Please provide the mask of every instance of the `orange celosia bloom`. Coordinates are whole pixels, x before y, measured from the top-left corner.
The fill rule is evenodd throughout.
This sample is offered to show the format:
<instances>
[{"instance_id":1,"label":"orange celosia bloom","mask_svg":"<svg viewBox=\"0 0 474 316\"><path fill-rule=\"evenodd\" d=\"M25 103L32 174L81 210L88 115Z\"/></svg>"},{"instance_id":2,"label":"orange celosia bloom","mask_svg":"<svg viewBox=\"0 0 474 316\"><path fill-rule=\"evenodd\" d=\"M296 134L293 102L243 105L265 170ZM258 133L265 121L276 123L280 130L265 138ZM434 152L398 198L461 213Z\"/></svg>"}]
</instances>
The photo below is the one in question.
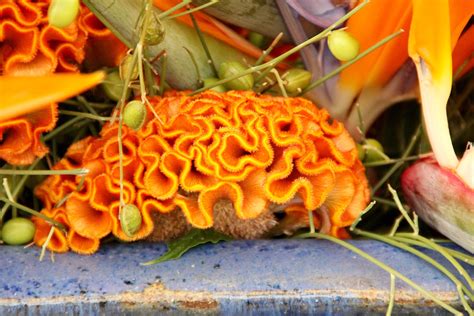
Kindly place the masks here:
<instances>
[{"instance_id":1,"label":"orange celosia bloom","mask_svg":"<svg viewBox=\"0 0 474 316\"><path fill-rule=\"evenodd\" d=\"M0 75L19 76L41 76L56 72L79 72L81 63L91 68L99 66L113 66L118 64L125 51L125 47L86 8L82 7L76 22L64 29L59 29L49 25L47 19L49 1L14 0L1 0L0 5ZM36 157L42 157L48 150L39 140L40 135L54 128L57 117L57 104L51 104L48 108L39 112L9 120L5 119L0 111L0 158L12 164L21 165L32 163ZM108 49L103 49L105 44Z\"/></svg>"},{"instance_id":2,"label":"orange celosia bloom","mask_svg":"<svg viewBox=\"0 0 474 316\"><path fill-rule=\"evenodd\" d=\"M369 197L368 185L354 142L340 122L331 120L326 110L317 109L310 101L300 98L260 96L248 91L232 91L222 94L210 91L189 97L183 93L170 92L163 98L158 97L151 100L160 119L149 115L146 124L137 132L124 126L122 139L123 149L123 197L125 203L135 204L142 212L142 226L135 236L129 237L122 231L118 214L120 195L120 167L117 137L118 123L106 124L98 138L89 137L71 146L66 155L55 167L59 169L86 168L90 171L79 188L80 176L51 175L36 190L36 195L43 201L46 214L65 214L64 224L76 235L84 238L84 248L67 240L69 248L80 253L92 253L96 241L110 233L122 240L131 241L146 238L153 230L152 212L169 213L178 207L192 226L203 229L214 225L214 208L218 201L224 199L231 201L236 215L241 219L252 219L276 209L288 210L288 214L299 220L302 226L308 226L308 217L292 215L311 209L325 217L320 220L328 233L340 237L347 237L344 227L351 224L367 204ZM38 228L36 241L40 245L46 231ZM56 209L56 204L68 195L66 203Z\"/></svg>"}]
</instances>

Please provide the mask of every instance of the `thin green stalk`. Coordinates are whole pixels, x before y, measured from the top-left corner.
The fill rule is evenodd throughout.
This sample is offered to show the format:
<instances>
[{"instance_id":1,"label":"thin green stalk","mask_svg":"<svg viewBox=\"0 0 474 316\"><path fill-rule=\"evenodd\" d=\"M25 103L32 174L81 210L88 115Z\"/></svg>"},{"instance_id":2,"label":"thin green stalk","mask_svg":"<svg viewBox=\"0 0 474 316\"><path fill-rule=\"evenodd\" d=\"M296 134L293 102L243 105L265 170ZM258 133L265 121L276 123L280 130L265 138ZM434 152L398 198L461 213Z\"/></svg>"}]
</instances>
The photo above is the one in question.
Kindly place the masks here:
<instances>
[{"instance_id":1,"label":"thin green stalk","mask_svg":"<svg viewBox=\"0 0 474 316\"><path fill-rule=\"evenodd\" d=\"M411 218L408 214L401 202L398 195L397 191L395 190L388 183L388 189L392 195L398 209L405 219L409 224L413 230L414 234L418 235L419 231L419 227L418 226Z\"/></svg>"},{"instance_id":2,"label":"thin green stalk","mask_svg":"<svg viewBox=\"0 0 474 316\"><path fill-rule=\"evenodd\" d=\"M199 11L208 7L214 4L219 2L219 0L211 0L211 1L204 4L200 6L196 7L192 9L188 9L187 11L172 15L169 15L165 18L167 19L171 19L175 18L189 14Z\"/></svg>"},{"instance_id":3,"label":"thin green stalk","mask_svg":"<svg viewBox=\"0 0 474 316\"><path fill-rule=\"evenodd\" d=\"M385 160L372 162L367 162L363 163L365 167L375 167L384 166L397 163L400 162L404 162L416 160L427 157L432 155L431 153L429 154L425 154L410 156L405 158L401 158Z\"/></svg>"},{"instance_id":4,"label":"thin green stalk","mask_svg":"<svg viewBox=\"0 0 474 316\"><path fill-rule=\"evenodd\" d=\"M462 316L462 312L457 310L448 304L439 299L431 293L401 273L377 259L358 248L347 242L331 236L325 234L317 233L305 233L294 237L297 238L317 238L327 240L339 245L351 251L372 263L389 273L392 274L403 281L426 297L445 309L446 310L456 315Z\"/></svg>"},{"instance_id":5,"label":"thin green stalk","mask_svg":"<svg viewBox=\"0 0 474 316\"><path fill-rule=\"evenodd\" d=\"M353 59L343 64L334 70L317 80L312 83L299 94L304 94L314 88L320 85L329 79L335 76L359 60L372 52L404 32L404 30L400 30L386 37L380 41L363 52Z\"/></svg>"},{"instance_id":6,"label":"thin green stalk","mask_svg":"<svg viewBox=\"0 0 474 316\"><path fill-rule=\"evenodd\" d=\"M404 218L403 214L402 216L401 214L394 222L394 224L392 226L388 235L393 237L394 235L398 230L399 226L401 222Z\"/></svg>"},{"instance_id":7,"label":"thin green stalk","mask_svg":"<svg viewBox=\"0 0 474 316\"><path fill-rule=\"evenodd\" d=\"M271 71L275 76L279 87L283 97L288 97L288 95L285 88L284 83L279 74L277 70L273 69Z\"/></svg>"},{"instance_id":8,"label":"thin green stalk","mask_svg":"<svg viewBox=\"0 0 474 316\"><path fill-rule=\"evenodd\" d=\"M162 58L162 65L160 75L160 79L159 92L161 96L163 96L165 88L166 77L167 69L167 56L166 51L161 58Z\"/></svg>"},{"instance_id":9,"label":"thin green stalk","mask_svg":"<svg viewBox=\"0 0 474 316\"><path fill-rule=\"evenodd\" d=\"M183 46L183 47L188 54L190 58L196 72L196 73L198 80L198 86L202 86L203 82L199 69L195 58L191 51L187 48Z\"/></svg>"},{"instance_id":10,"label":"thin green stalk","mask_svg":"<svg viewBox=\"0 0 474 316\"><path fill-rule=\"evenodd\" d=\"M209 66L214 77L218 78L218 72L209 49L206 42L204 38L204 36L193 14L191 12L190 17L192 21L194 29L195 29L198 36L199 40L206 55Z\"/></svg>"},{"instance_id":11,"label":"thin green stalk","mask_svg":"<svg viewBox=\"0 0 474 316\"><path fill-rule=\"evenodd\" d=\"M89 173L89 170L84 168L79 168L81 169L61 170L20 170L0 169L0 175L85 175Z\"/></svg>"},{"instance_id":12,"label":"thin green stalk","mask_svg":"<svg viewBox=\"0 0 474 316\"><path fill-rule=\"evenodd\" d=\"M472 266L474 265L474 257L456 250L452 249L439 245L437 246L442 247L443 247L445 251L455 258L462 261L463 262ZM432 250L434 250L433 248L426 244L417 240L411 239L413 238L408 238L397 236L393 236L394 240L396 240L404 243L421 247Z\"/></svg>"},{"instance_id":13,"label":"thin green stalk","mask_svg":"<svg viewBox=\"0 0 474 316\"><path fill-rule=\"evenodd\" d=\"M396 203L391 200L375 196L373 196L372 199L377 202L381 204L383 204L388 205L392 207L397 208L397 207Z\"/></svg>"},{"instance_id":14,"label":"thin green stalk","mask_svg":"<svg viewBox=\"0 0 474 316\"><path fill-rule=\"evenodd\" d=\"M421 236L408 233L398 233L394 236L397 236L415 239L424 243L428 245L438 252L449 261L464 278L467 282L472 291L474 288L474 281L463 267L459 263L459 262L448 253L444 249L444 248L438 245L427 238Z\"/></svg>"},{"instance_id":15,"label":"thin green stalk","mask_svg":"<svg viewBox=\"0 0 474 316\"><path fill-rule=\"evenodd\" d=\"M101 116L98 113L89 103L83 96L78 96L77 99L90 113L95 115L97 116Z\"/></svg>"},{"instance_id":16,"label":"thin green stalk","mask_svg":"<svg viewBox=\"0 0 474 316\"><path fill-rule=\"evenodd\" d=\"M186 6L191 3L191 0L183 0L182 2L163 12L158 16L159 19L163 19L165 18L176 11Z\"/></svg>"},{"instance_id":17,"label":"thin green stalk","mask_svg":"<svg viewBox=\"0 0 474 316\"><path fill-rule=\"evenodd\" d=\"M308 214L310 230L310 233L314 233L316 232L314 223L314 219L313 212L312 210L308 210Z\"/></svg>"},{"instance_id":18,"label":"thin green stalk","mask_svg":"<svg viewBox=\"0 0 474 316\"><path fill-rule=\"evenodd\" d=\"M397 162L399 163L394 164L372 189L372 194L375 194L385 183L392 175L395 171L396 171L402 166L404 162L402 161ZM409 156L418 140L421 134L421 127L422 126L418 127L411 139L410 142L406 148L405 152L403 153L401 158L403 159Z\"/></svg>"},{"instance_id":19,"label":"thin green stalk","mask_svg":"<svg viewBox=\"0 0 474 316\"><path fill-rule=\"evenodd\" d=\"M389 236L385 236L372 233L358 229L353 232L358 235L383 242L403 250L412 254L425 261L430 264L441 272L445 275L457 286L461 286L462 291L469 297L469 299L474 301L474 294L465 286L462 283L456 276L445 267L434 259L415 248L398 241L393 237ZM461 291L460 296L463 295Z\"/></svg>"},{"instance_id":20,"label":"thin green stalk","mask_svg":"<svg viewBox=\"0 0 474 316\"><path fill-rule=\"evenodd\" d=\"M91 119L99 121L109 121L113 119L110 117L104 117L89 113L79 112L75 111L63 110L59 110L59 113L65 115L73 116Z\"/></svg>"},{"instance_id":21,"label":"thin green stalk","mask_svg":"<svg viewBox=\"0 0 474 316\"><path fill-rule=\"evenodd\" d=\"M364 215L373 208L373 207L376 203L376 201L371 201L367 207L363 210L353 222L349 229L351 231L353 231L358 224L361 220Z\"/></svg>"},{"instance_id":22,"label":"thin green stalk","mask_svg":"<svg viewBox=\"0 0 474 316\"><path fill-rule=\"evenodd\" d=\"M52 131L43 137L43 141L48 141L55 137L67 128L75 124L83 119L82 117L74 117Z\"/></svg>"},{"instance_id":23,"label":"thin green stalk","mask_svg":"<svg viewBox=\"0 0 474 316\"><path fill-rule=\"evenodd\" d=\"M276 46L279 42L283 36L283 34L281 31L275 38L266 50L264 50L262 54L257 60L254 65L255 66L256 66L260 65L271 52Z\"/></svg>"},{"instance_id":24,"label":"thin green stalk","mask_svg":"<svg viewBox=\"0 0 474 316\"><path fill-rule=\"evenodd\" d=\"M265 69L269 67L272 67L285 59L289 56L307 46L317 42L326 37L331 33L331 31L343 23L360 10L366 5L367 5L369 1L365 0L352 10L350 11L330 26L315 36L300 44L289 50L283 54L275 58L270 61L265 63L258 66L250 67L244 71L224 79L218 81L212 85L207 87L195 90L191 95L199 93L203 91L228 82L246 75L254 73Z\"/></svg>"},{"instance_id":25,"label":"thin green stalk","mask_svg":"<svg viewBox=\"0 0 474 316\"><path fill-rule=\"evenodd\" d=\"M41 218L47 222L57 227L63 231L65 232L66 230L64 226L60 223L37 211L13 201L8 200L7 198L1 197L0 196L0 201L10 205L16 207L21 210L34 216Z\"/></svg>"},{"instance_id":26,"label":"thin green stalk","mask_svg":"<svg viewBox=\"0 0 474 316\"><path fill-rule=\"evenodd\" d=\"M392 314L393 309L395 300L395 293L396 277L392 274L390 274L390 289L389 302L386 313L386 316L391 316Z\"/></svg>"},{"instance_id":27,"label":"thin green stalk","mask_svg":"<svg viewBox=\"0 0 474 316\"><path fill-rule=\"evenodd\" d=\"M29 175L23 175L22 177L16 185L12 193L13 200L17 200L16 199L23 188L25 184L29 177ZM3 219L10 205L8 204L4 204L1 210L0 215L0 226L3 221ZM32 163L28 168L27 170L33 170L37 166L40 161L40 159L38 159Z\"/></svg>"}]
</instances>

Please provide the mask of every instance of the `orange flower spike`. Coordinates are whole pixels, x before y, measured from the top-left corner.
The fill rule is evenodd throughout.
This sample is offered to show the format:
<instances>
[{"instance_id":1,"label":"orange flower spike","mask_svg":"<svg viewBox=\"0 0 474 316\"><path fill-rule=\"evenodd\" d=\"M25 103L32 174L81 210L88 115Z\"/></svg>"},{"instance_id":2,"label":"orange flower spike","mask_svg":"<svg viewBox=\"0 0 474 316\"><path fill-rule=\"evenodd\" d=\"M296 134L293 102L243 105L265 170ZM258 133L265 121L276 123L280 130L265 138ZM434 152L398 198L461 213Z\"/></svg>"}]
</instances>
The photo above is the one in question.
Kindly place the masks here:
<instances>
[{"instance_id":1,"label":"orange flower spike","mask_svg":"<svg viewBox=\"0 0 474 316\"><path fill-rule=\"evenodd\" d=\"M458 161L451 141L446 110L447 101L451 92L452 78L452 62L451 51L463 28L474 12L474 4L471 0L467 2L446 0L434 1L413 0L413 17L410 30L409 45L409 53L416 66L420 85L420 90L424 121L431 146L437 161L441 166L453 169L457 167ZM431 32L425 32L428 26Z\"/></svg>"},{"instance_id":2,"label":"orange flower spike","mask_svg":"<svg viewBox=\"0 0 474 316\"><path fill-rule=\"evenodd\" d=\"M167 96L150 100L158 113L168 113L159 120L152 118L137 132L124 127L122 140L129 145L125 163L124 203L136 205L142 214L142 225L134 237L127 236L121 229L118 207L120 194L117 169L118 153L111 142L116 140L118 123L104 125L100 138L88 138L68 151L69 158L61 164L72 164L70 160L94 171L87 175L82 189L71 194L64 207L72 232L88 240L75 247L70 240L70 249L82 253L96 245L96 241L111 233L124 241L131 241L145 238L162 225L154 221L164 218L152 212L167 213L179 211L189 224L197 228L211 228L222 229L239 221L231 232L241 237L261 236L276 224L273 211L283 211L293 205L303 205L305 210L316 210L325 216L325 231L344 237L344 228L351 224L369 201L368 188L362 164L355 158L357 152L354 142L339 122L328 123L328 114L307 101L299 99L258 96L252 92L233 91L226 93L207 92L190 97L182 93L173 92ZM62 186L53 175L37 191L49 208L59 197L51 195L61 191L54 188L47 191L47 185ZM292 224L307 226L307 217L292 216Z\"/></svg>"},{"instance_id":3,"label":"orange flower spike","mask_svg":"<svg viewBox=\"0 0 474 316\"><path fill-rule=\"evenodd\" d=\"M96 72L89 74L58 74L35 77L26 77L0 76L0 94L2 97L0 104L0 121L4 121L42 109L50 107L50 103L59 102L81 93L93 87L101 82L106 75L102 72Z\"/></svg>"}]
</instances>

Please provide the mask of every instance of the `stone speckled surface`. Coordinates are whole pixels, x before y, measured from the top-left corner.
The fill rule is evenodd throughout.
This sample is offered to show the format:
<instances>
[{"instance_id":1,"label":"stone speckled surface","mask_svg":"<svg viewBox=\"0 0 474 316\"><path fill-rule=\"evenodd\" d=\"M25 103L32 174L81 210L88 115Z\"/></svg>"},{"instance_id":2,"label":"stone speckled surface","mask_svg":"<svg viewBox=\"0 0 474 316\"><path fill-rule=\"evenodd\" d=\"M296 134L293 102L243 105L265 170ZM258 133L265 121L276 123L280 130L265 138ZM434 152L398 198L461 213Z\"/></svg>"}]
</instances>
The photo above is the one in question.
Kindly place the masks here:
<instances>
[{"instance_id":1,"label":"stone speckled surface","mask_svg":"<svg viewBox=\"0 0 474 316\"><path fill-rule=\"evenodd\" d=\"M43 262L38 261L40 249L0 246L0 315L16 314L23 315L79 314L87 315L106 314L204 314L242 315L320 314L325 315L384 314L389 295L389 274L349 251L326 241L314 240L274 240L270 241L236 241L214 245L208 245L192 250L179 260L167 262L152 266L140 266L140 263L156 258L166 250L165 245L144 243L103 245L100 251L92 256L82 256L71 253L55 256L55 264L47 256ZM387 245L372 241L353 241L357 246L400 271L453 306L460 307L454 285L436 270L416 257ZM396 314L447 314L441 308L426 300L402 281L396 280ZM469 274L474 275L473 267L466 266Z\"/></svg>"}]
</instances>

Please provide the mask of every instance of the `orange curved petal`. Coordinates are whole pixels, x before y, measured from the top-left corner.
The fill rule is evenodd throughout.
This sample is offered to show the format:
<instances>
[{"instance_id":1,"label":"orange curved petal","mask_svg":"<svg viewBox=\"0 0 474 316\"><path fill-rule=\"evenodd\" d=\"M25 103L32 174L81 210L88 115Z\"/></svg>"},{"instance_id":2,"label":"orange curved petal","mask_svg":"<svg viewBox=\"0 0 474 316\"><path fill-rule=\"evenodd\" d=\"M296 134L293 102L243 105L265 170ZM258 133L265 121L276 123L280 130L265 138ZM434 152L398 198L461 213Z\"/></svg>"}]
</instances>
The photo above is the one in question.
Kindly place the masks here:
<instances>
[{"instance_id":1,"label":"orange curved petal","mask_svg":"<svg viewBox=\"0 0 474 316\"><path fill-rule=\"evenodd\" d=\"M54 228L54 231L48 243L47 247L50 251L59 253L63 253L69 250L67 239L65 235L60 229ZM35 224L36 228L34 239L35 244L39 246L43 246L46 241L49 234L53 226L44 220L37 217L33 217L32 220ZM57 209L49 211L47 209L43 209L41 213L59 222L68 228L68 222L65 214L63 209Z\"/></svg>"},{"instance_id":2,"label":"orange curved petal","mask_svg":"<svg viewBox=\"0 0 474 316\"><path fill-rule=\"evenodd\" d=\"M53 102L59 102L85 91L96 85L102 81L104 77L104 72L96 72L89 74L59 74L36 77L24 77L0 76L0 94L2 98L0 105L0 121L4 121L12 118L46 108ZM23 89L25 85L29 89Z\"/></svg>"},{"instance_id":3,"label":"orange curved petal","mask_svg":"<svg viewBox=\"0 0 474 316\"><path fill-rule=\"evenodd\" d=\"M80 235L74 230L72 229L68 231L67 240L69 247L75 252L79 254L88 255L95 253L99 249L100 243L100 238L88 238Z\"/></svg>"}]
</instances>

